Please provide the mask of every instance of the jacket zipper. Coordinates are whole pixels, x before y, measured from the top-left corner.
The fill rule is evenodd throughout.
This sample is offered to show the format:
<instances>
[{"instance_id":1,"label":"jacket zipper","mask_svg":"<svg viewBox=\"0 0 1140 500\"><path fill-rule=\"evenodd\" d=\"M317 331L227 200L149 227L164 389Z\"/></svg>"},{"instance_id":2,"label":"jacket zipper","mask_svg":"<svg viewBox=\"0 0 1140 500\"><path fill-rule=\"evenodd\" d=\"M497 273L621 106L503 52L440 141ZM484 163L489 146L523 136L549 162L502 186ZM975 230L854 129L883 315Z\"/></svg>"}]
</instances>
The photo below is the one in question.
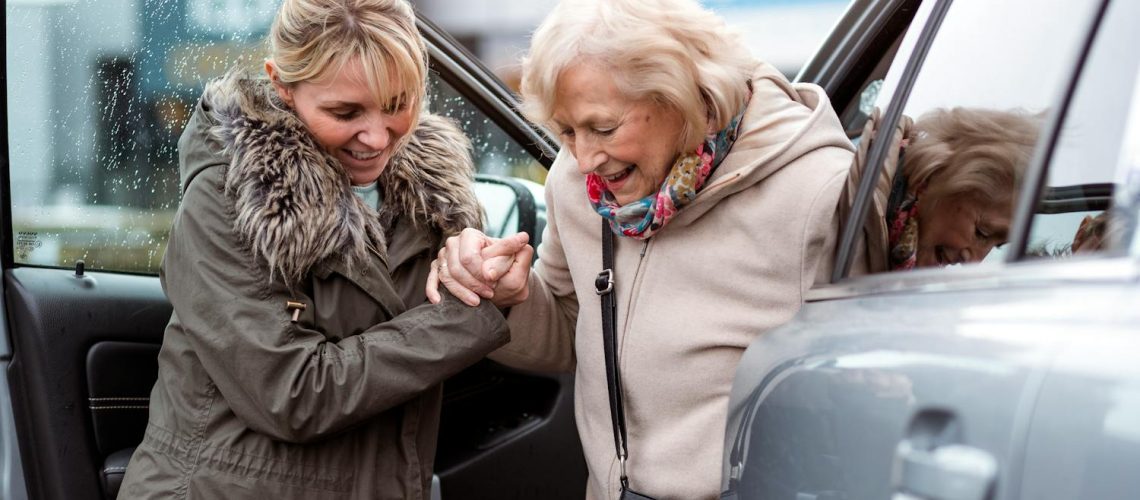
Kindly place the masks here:
<instances>
[{"instance_id":1,"label":"jacket zipper","mask_svg":"<svg viewBox=\"0 0 1140 500\"><path fill-rule=\"evenodd\" d=\"M642 270L645 266L645 259L649 245L652 241L652 237L645 241L640 250L638 264L630 284L630 295L627 301L626 310L626 317L624 322L620 331L621 335L618 348L617 357L617 363L620 371L624 370L624 348L629 332L632 321L638 286L642 275ZM610 478L611 486L618 484L619 471L613 470L613 474ZM628 392L627 386L623 385L623 400ZM627 419L626 423L628 428L629 423ZM615 456L615 463L618 459Z\"/></svg>"},{"instance_id":2,"label":"jacket zipper","mask_svg":"<svg viewBox=\"0 0 1140 500\"><path fill-rule=\"evenodd\" d=\"M628 301L627 299L626 317L621 330L622 335L619 347L618 358L620 364L622 359L621 353L624 352L624 346L627 339L632 321L637 295L638 286L642 275L642 271L645 267L646 257L648 248L653 238L646 239L640 250L638 263L631 281L630 294Z\"/></svg>"}]
</instances>

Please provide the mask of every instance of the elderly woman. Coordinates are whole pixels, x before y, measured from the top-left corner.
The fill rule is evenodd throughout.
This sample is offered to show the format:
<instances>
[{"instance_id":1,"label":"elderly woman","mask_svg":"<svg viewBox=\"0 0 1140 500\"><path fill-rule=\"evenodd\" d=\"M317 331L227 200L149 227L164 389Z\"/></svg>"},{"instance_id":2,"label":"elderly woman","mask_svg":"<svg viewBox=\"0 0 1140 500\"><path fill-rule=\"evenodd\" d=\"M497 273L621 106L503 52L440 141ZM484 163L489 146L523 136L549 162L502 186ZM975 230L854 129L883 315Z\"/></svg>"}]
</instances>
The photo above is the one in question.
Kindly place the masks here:
<instances>
[{"instance_id":1,"label":"elderly woman","mask_svg":"<svg viewBox=\"0 0 1140 500\"><path fill-rule=\"evenodd\" d=\"M717 497L728 396L734 369L743 351L758 335L789 320L800 307L804 292L829 271L837 225L835 212L853 151L823 91L814 85L792 85L772 66L757 62L717 16L701 8L695 0L596 0L561 2L537 30L523 66L522 92L527 116L559 133L564 145L547 179L548 222L533 273L524 236L495 241L470 228L448 242L437 263L443 285L472 304L483 298L509 310L513 342L490 357L507 365L533 370L576 370L576 416L590 476L589 498L615 498L624 482L631 489L655 497L694 499ZM615 329L629 458L621 462L611 415L603 350L603 321L594 281L603 267L603 232L615 233L613 278L617 317ZM427 283L432 299L438 286L433 279Z\"/></svg>"},{"instance_id":2,"label":"elderly woman","mask_svg":"<svg viewBox=\"0 0 1140 500\"><path fill-rule=\"evenodd\" d=\"M269 79L247 79L234 74L209 84L179 143L183 196L163 262L162 283L174 310L159 357L159 377L151 395L149 424L125 474L121 498L384 499L428 498L441 400L440 382L508 341L505 320L491 303L473 308L449 296L437 305L427 304L422 284L443 237L480 222L467 141L452 124L420 112L425 95L426 55L410 6L403 0L285 0L271 28L272 58L264 64Z\"/></svg>"},{"instance_id":3,"label":"elderly woman","mask_svg":"<svg viewBox=\"0 0 1140 500\"><path fill-rule=\"evenodd\" d=\"M1019 111L1005 111L977 108L953 108L932 110L913 122L906 116L892 138L895 155L887 159L869 217L866 267L872 272L942 266L980 261L1007 240L1017 193L1036 141L1039 127L1038 117ZM852 177L852 187L858 179L870 139L875 133L875 120L871 120L866 128ZM895 167L901 161L901 169Z\"/></svg>"}]
</instances>

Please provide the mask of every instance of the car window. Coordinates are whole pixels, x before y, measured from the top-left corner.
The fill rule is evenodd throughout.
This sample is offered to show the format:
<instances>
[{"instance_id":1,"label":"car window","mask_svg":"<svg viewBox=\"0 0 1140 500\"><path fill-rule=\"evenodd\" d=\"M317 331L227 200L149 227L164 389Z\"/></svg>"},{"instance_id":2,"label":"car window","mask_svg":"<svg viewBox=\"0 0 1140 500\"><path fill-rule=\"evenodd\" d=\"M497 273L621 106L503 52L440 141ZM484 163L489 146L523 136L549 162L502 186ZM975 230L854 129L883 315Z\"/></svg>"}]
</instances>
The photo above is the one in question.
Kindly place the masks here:
<instances>
[{"instance_id":1,"label":"car window","mask_svg":"<svg viewBox=\"0 0 1140 500\"><path fill-rule=\"evenodd\" d=\"M1063 259L1069 257L1123 253L1128 245L1127 235L1134 231L1135 217L1127 213L1136 206L1140 172L1136 171L1137 131L1140 126L1140 92L1137 88L1137 67L1140 60L1133 51L1140 38L1133 23L1138 7L1128 2L1113 2L1097 34L1061 127L1042 190L1035 204L1024 254L1029 259ZM1112 11L1131 9L1131 14Z\"/></svg>"},{"instance_id":2,"label":"car window","mask_svg":"<svg viewBox=\"0 0 1140 500\"><path fill-rule=\"evenodd\" d=\"M702 5L712 10L724 18L730 28L739 31L742 40L758 58L774 66L791 79L820 45L851 2L846 0L701 0Z\"/></svg>"},{"instance_id":3,"label":"car window","mask_svg":"<svg viewBox=\"0 0 1140 500\"><path fill-rule=\"evenodd\" d=\"M276 0L221 1L83 0L71 2L6 2L8 97L13 251L16 264L69 267L82 258L88 269L157 274L174 212L179 202L176 142L206 81L239 64L258 72L266 55L265 36L278 4ZM430 79L430 110L454 118L473 140L474 158L480 172L516 176L542 183L546 169L470 101L433 73Z\"/></svg>"},{"instance_id":4,"label":"car window","mask_svg":"<svg viewBox=\"0 0 1140 500\"><path fill-rule=\"evenodd\" d=\"M839 112L840 119L849 138L858 141L866 123L874 112L875 104L883 89L885 75L890 67L895 63L897 53L903 39L903 34L900 34L887 51L877 63L871 73L862 84L857 97L847 104L845 108ZM920 28L922 23L913 25Z\"/></svg>"},{"instance_id":5,"label":"car window","mask_svg":"<svg viewBox=\"0 0 1140 500\"><path fill-rule=\"evenodd\" d=\"M1008 239L1021 182L1034 151L1044 117L1056 103L1072 71L1072 64L1098 2L1059 0L956 0L951 4L918 71L893 137L881 134L889 143L873 203L877 226L867 234L865 263L872 272L953 266L1000 260ZM874 106L883 111L901 82L902 64L892 65ZM1043 15L1025 16L1025 12L1039 12Z\"/></svg>"},{"instance_id":6,"label":"car window","mask_svg":"<svg viewBox=\"0 0 1140 500\"><path fill-rule=\"evenodd\" d=\"M1129 253L1134 256L1140 255L1140 240L1137 236L1137 222L1140 217L1140 74L1138 74L1133 94L1133 99L1122 149L1118 184L1124 188L1118 191L1115 197L1117 205L1129 215L1130 221L1121 237L1121 242L1131 242Z\"/></svg>"}]
</instances>

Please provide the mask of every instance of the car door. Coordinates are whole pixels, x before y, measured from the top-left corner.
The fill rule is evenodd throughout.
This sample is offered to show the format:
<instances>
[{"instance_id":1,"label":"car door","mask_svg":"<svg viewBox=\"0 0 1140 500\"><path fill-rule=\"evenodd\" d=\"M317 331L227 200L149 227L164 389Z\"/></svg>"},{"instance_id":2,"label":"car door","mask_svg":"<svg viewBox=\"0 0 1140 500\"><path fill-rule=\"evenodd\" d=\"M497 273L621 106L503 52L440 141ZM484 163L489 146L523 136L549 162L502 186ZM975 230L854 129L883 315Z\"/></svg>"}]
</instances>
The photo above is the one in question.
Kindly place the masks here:
<instances>
[{"instance_id":1,"label":"car door","mask_svg":"<svg viewBox=\"0 0 1140 500\"><path fill-rule=\"evenodd\" d=\"M1140 465L1140 365L1135 360L1140 348L1136 325L1140 325L1140 273L1135 235L1140 173L1140 58L1133 49L1140 43L1136 22L1140 17L1140 3L1115 1L1109 5L1075 89L1048 171L1040 178L1045 188L1030 221L1028 266L1037 269L1040 287L1049 290L1050 300L1040 308L1058 311L1059 320L1043 326L1040 334L1054 335L1064 344L1043 379L1028 427L1021 490L1023 499L1050 500L1087 498L1118 500L1137 497L1140 479L1133 473ZM1057 242L1065 244L1074 227L1080 228L1084 240L1068 249L1057 249Z\"/></svg>"},{"instance_id":2,"label":"car door","mask_svg":"<svg viewBox=\"0 0 1140 500\"><path fill-rule=\"evenodd\" d=\"M113 489L146 424L148 396L157 374L156 354L171 310L156 279L171 220L178 203L176 142L204 82L238 63L257 69L264 57L264 36L279 2L272 0L221 3L199 0L83 0L72 2L6 2L3 170L0 174L3 287L0 329L0 498L103 499ZM585 467L573 420L570 374L524 373L484 361L447 382L435 470L439 480L434 492L444 498L580 498L584 495ZM420 21L431 55L430 110L454 118L473 140L481 200L488 208L488 226L501 233L525 228L536 242L543 223L541 185L557 144L519 117L513 94L448 36L425 19Z\"/></svg>"},{"instance_id":3,"label":"car door","mask_svg":"<svg viewBox=\"0 0 1140 500\"><path fill-rule=\"evenodd\" d=\"M791 324L761 335L743 356L733 388L725 450L725 488L743 498L788 499L1003 499L1030 498L1020 493L1027 432L1037 395L1062 342L1055 325L1066 320L1065 309L1045 307L1053 292L1040 286L1041 263L1023 263L1028 238L1016 236L1028 229L1039 189L1028 178L1048 162L1074 80L1102 13L1103 2L924 0L881 80L872 77L856 95L861 116L877 115L877 129L893 131L904 115L918 120L937 109L980 109L1031 117L1040 124L1035 152L1019 165L1027 173L1019 188L1024 205L1014 219L1012 241L977 264L867 275L864 271L866 213L884 161L899 154L889 134L855 136L873 173L854 178L850 216L845 220L832 283L818 285ZM851 103L839 102L836 109L850 109Z\"/></svg>"}]
</instances>

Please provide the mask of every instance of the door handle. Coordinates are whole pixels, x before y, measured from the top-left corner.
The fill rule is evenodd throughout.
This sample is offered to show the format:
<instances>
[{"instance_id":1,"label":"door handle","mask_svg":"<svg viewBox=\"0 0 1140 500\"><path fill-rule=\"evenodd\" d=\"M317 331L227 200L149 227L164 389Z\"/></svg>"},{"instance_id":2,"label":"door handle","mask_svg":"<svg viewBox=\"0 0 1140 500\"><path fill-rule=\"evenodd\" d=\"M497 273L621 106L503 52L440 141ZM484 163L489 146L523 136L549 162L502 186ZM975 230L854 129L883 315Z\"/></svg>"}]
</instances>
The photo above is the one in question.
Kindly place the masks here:
<instances>
[{"instance_id":1,"label":"door handle","mask_svg":"<svg viewBox=\"0 0 1140 500\"><path fill-rule=\"evenodd\" d=\"M997 464L991 454L979 449L962 445L952 445L942 446L929 451L912 448L908 441L903 441L896 449L896 491L906 494L900 498L897 494L894 500L913 499L936 500L988 500L996 478Z\"/></svg>"},{"instance_id":2,"label":"door handle","mask_svg":"<svg viewBox=\"0 0 1140 500\"><path fill-rule=\"evenodd\" d=\"M917 414L911 424L908 437L896 446L892 483L895 493L891 500L990 500L998 471L997 461L988 451L961 444L961 427L952 413L944 410L926 410Z\"/></svg>"}]
</instances>

